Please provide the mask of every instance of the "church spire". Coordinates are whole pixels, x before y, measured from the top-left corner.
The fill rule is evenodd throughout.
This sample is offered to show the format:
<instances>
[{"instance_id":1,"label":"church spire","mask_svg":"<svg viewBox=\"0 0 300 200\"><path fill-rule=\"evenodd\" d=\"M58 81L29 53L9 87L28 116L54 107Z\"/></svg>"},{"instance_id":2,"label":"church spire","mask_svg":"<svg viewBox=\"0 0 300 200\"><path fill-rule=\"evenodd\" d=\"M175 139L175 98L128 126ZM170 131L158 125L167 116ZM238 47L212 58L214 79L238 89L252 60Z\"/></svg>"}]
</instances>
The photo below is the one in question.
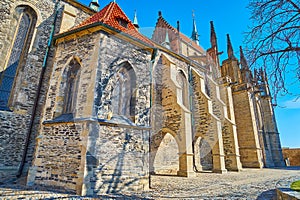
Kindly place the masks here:
<instances>
[{"instance_id":1,"label":"church spire","mask_svg":"<svg viewBox=\"0 0 300 200\"><path fill-rule=\"evenodd\" d=\"M231 42L229 34L227 34L227 50L228 58L230 59L235 58L232 45Z\"/></svg>"},{"instance_id":2,"label":"church spire","mask_svg":"<svg viewBox=\"0 0 300 200\"><path fill-rule=\"evenodd\" d=\"M261 93L261 96L265 97L269 97L271 96L268 82L267 77L266 71L262 68L260 68L258 73L259 75L258 74L259 79L258 77L258 83L261 85L259 85Z\"/></svg>"},{"instance_id":3,"label":"church spire","mask_svg":"<svg viewBox=\"0 0 300 200\"><path fill-rule=\"evenodd\" d=\"M210 21L210 25L211 33L210 37L211 47L217 47L217 39L214 26L213 21Z\"/></svg>"},{"instance_id":4,"label":"church spire","mask_svg":"<svg viewBox=\"0 0 300 200\"><path fill-rule=\"evenodd\" d=\"M98 0L92 0L89 5L90 8L97 12L99 11L100 6L98 2Z\"/></svg>"},{"instance_id":5,"label":"church spire","mask_svg":"<svg viewBox=\"0 0 300 200\"><path fill-rule=\"evenodd\" d=\"M218 51L217 40L216 34L214 26L213 21L210 21L210 40L211 46L207 51L210 56L215 63L218 69L220 69L219 59L219 55L223 53Z\"/></svg>"},{"instance_id":6,"label":"church spire","mask_svg":"<svg viewBox=\"0 0 300 200\"><path fill-rule=\"evenodd\" d=\"M133 25L138 29L139 27L138 22L136 9L134 13Z\"/></svg>"},{"instance_id":7,"label":"church spire","mask_svg":"<svg viewBox=\"0 0 300 200\"><path fill-rule=\"evenodd\" d=\"M192 36L191 37L194 42L196 42L197 45L199 45L198 31L197 33L197 31L195 18L194 11L192 13L193 21L193 25Z\"/></svg>"},{"instance_id":8,"label":"church spire","mask_svg":"<svg viewBox=\"0 0 300 200\"><path fill-rule=\"evenodd\" d=\"M244 83L251 83L255 82L255 77L253 80L253 76L252 73L249 68L245 57L243 51L242 47L240 45L239 49L240 47L240 56L241 72L241 79L242 77L241 81Z\"/></svg>"},{"instance_id":9,"label":"church spire","mask_svg":"<svg viewBox=\"0 0 300 200\"><path fill-rule=\"evenodd\" d=\"M161 44L164 46L169 49L170 49L170 43L168 31L166 28L166 32L165 41Z\"/></svg>"},{"instance_id":10,"label":"church spire","mask_svg":"<svg viewBox=\"0 0 300 200\"><path fill-rule=\"evenodd\" d=\"M240 57L241 69L245 70L249 70L249 68L245 57L243 51L242 46L238 47L240 48Z\"/></svg>"}]
</instances>

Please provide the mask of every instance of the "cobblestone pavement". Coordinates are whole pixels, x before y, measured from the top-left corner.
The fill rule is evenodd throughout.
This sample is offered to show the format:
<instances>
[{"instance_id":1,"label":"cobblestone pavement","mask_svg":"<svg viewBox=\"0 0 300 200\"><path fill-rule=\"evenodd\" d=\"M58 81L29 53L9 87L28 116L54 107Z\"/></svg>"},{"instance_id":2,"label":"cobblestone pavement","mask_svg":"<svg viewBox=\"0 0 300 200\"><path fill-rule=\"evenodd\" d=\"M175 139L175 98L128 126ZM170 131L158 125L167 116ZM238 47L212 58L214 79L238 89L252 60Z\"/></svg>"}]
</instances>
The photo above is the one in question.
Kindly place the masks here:
<instances>
[{"instance_id":1,"label":"cobblestone pavement","mask_svg":"<svg viewBox=\"0 0 300 200\"><path fill-rule=\"evenodd\" d=\"M283 169L244 169L240 172L229 172L225 174L205 173L197 173L196 177L191 178L187 178L172 176L163 176L155 175L151 177L151 188L149 191L133 195L114 195L108 196L104 195L97 198L102 199L137 199L141 198L146 199L247 199L251 200L253 199L264 200L275 199L275 189L289 187L290 183L300 179L300 167L290 167ZM2 184L0 187L0 199L97 199L95 198L80 197L75 195L50 191L45 191L35 188L29 188L12 185Z\"/></svg>"},{"instance_id":2,"label":"cobblestone pavement","mask_svg":"<svg viewBox=\"0 0 300 200\"><path fill-rule=\"evenodd\" d=\"M244 169L240 172L230 172L225 174L205 173L197 173L196 178L188 178L161 176L153 176L152 183L153 190L148 192L144 197L149 197L163 199L177 198L178 199L248 199L250 200L255 199L266 200L273 199L276 193L275 189L289 187L290 183L300 179L300 167L292 167L284 169Z\"/></svg>"}]
</instances>

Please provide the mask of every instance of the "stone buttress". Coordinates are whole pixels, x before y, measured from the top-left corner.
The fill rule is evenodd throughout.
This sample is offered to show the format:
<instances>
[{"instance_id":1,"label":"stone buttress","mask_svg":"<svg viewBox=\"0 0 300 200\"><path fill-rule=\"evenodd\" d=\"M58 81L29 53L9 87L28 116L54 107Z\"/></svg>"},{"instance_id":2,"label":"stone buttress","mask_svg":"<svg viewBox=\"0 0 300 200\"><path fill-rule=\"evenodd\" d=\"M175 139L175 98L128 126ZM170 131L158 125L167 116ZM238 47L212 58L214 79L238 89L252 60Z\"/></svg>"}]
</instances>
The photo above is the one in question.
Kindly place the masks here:
<instances>
[{"instance_id":1,"label":"stone buttress","mask_svg":"<svg viewBox=\"0 0 300 200\"><path fill-rule=\"evenodd\" d=\"M237 128L237 133L238 138L239 150L241 156L240 159L243 167L255 167L259 168L263 167L263 158L261 145L259 136L258 127L258 122L256 119L256 103L255 94L249 83L245 83L241 81L241 73L238 60L234 57L233 50L230 40L229 35L227 35L227 47L228 59L222 62L222 66L221 69L222 73L222 77L231 85L232 89L234 110Z\"/></svg>"}]
</instances>

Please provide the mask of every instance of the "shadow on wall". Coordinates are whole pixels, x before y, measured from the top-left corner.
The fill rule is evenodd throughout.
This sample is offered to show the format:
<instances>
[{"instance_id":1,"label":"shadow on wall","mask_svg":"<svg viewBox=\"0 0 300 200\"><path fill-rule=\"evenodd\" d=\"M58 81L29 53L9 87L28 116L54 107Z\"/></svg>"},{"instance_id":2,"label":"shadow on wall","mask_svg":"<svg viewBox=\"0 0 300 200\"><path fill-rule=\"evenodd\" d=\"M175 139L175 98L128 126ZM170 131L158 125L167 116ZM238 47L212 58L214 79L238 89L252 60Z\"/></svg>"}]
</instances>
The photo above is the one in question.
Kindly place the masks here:
<instances>
[{"instance_id":1,"label":"shadow on wall","mask_svg":"<svg viewBox=\"0 0 300 200\"><path fill-rule=\"evenodd\" d=\"M300 166L289 166L285 167L274 167L271 169L285 170L293 170L297 171L300 170Z\"/></svg>"},{"instance_id":2,"label":"shadow on wall","mask_svg":"<svg viewBox=\"0 0 300 200\"><path fill-rule=\"evenodd\" d=\"M87 191L87 195L94 195L106 193L115 194L119 194L123 191L130 190L134 190L133 188L140 186L140 181L145 175L143 169L140 152L136 152L133 146L137 144L137 140L130 130L124 130L120 132L116 131L118 135L112 133L109 137L101 138L101 144L98 144L97 139L92 139L89 149L87 153L87 164L88 174L85 178L87 184L91 184L90 185L89 189L93 191ZM111 149L107 153L103 152L108 149L109 148ZM103 126L99 128L108 128ZM97 133L95 136L99 134Z\"/></svg>"}]
</instances>

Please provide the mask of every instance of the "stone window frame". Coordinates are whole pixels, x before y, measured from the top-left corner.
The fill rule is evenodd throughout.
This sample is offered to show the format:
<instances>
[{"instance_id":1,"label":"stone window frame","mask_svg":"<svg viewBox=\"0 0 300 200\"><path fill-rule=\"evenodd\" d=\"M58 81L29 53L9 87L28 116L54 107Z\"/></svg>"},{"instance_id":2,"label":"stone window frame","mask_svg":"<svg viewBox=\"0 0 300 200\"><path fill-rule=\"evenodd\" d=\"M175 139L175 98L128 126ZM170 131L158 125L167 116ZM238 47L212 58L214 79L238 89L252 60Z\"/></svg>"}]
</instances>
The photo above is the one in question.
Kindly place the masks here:
<instances>
[{"instance_id":1,"label":"stone window frame","mask_svg":"<svg viewBox=\"0 0 300 200\"><path fill-rule=\"evenodd\" d=\"M68 115L72 114L73 118L76 114L76 110L80 81L82 65L81 60L78 56L73 56L67 63L65 66L60 79L59 80L60 85L58 90L58 94L56 97L56 108L54 114L54 118L64 115Z\"/></svg>"},{"instance_id":2,"label":"stone window frame","mask_svg":"<svg viewBox=\"0 0 300 200\"><path fill-rule=\"evenodd\" d=\"M212 94L211 89L209 82L209 79L207 74L205 74L204 81L205 92L208 97L211 97L211 92Z\"/></svg>"},{"instance_id":3,"label":"stone window frame","mask_svg":"<svg viewBox=\"0 0 300 200\"><path fill-rule=\"evenodd\" d=\"M8 52L6 62L2 72L0 72L0 90L2 89L3 93L9 93L7 99L2 100L7 101L0 105L0 110L11 111L13 110L15 104L15 100L14 95L19 92L17 86L18 86L22 75L24 66L25 66L26 60L32 41L34 37L34 33L37 23L37 19L38 17L36 11L31 7L27 5L19 5L15 8L15 12L13 16L17 17L18 19L16 23L16 29L14 37L13 37L11 49ZM2 88L2 82L5 78L10 79L7 83L12 85L7 87L10 89ZM5 76L5 72L9 73L11 68L11 74ZM26 21L26 19L28 24L23 27L22 26ZM21 30L28 30L25 33ZM24 23L21 24L22 20ZM15 64L15 66L12 65ZM0 93L1 96L1 90Z\"/></svg>"},{"instance_id":4,"label":"stone window frame","mask_svg":"<svg viewBox=\"0 0 300 200\"><path fill-rule=\"evenodd\" d=\"M180 69L177 72L176 76L176 80L178 84L179 88L177 95L180 95L181 102L180 103L184 106L189 109L190 104L189 99L189 91L188 80L184 72Z\"/></svg>"},{"instance_id":5,"label":"stone window frame","mask_svg":"<svg viewBox=\"0 0 300 200\"><path fill-rule=\"evenodd\" d=\"M114 86L111 93L112 94L111 107L112 115L116 117L117 116L121 116L131 120L132 121L134 121L135 117L136 95L137 86L136 83L137 77L136 79L136 74L131 64L125 61L118 65L117 69L114 76ZM118 92L117 96L113 97L115 92L117 88L119 88L117 92ZM130 80L126 80L127 77Z\"/></svg>"},{"instance_id":6,"label":"stone window frame","mask_svg":"<svg viewBox=\"0 0 300 200\"><path fill-rule=\"evenodd\" d=\"M65 93L64 100L63 112L64 114L68 114L75 113L77 100L77 95L80 77L80 73L81 65L79 60L75 58L69 62L68 68L66 73L65 71L67 77L66 78L66 86L64 89Z\"/></svg>"}]
</instances>

